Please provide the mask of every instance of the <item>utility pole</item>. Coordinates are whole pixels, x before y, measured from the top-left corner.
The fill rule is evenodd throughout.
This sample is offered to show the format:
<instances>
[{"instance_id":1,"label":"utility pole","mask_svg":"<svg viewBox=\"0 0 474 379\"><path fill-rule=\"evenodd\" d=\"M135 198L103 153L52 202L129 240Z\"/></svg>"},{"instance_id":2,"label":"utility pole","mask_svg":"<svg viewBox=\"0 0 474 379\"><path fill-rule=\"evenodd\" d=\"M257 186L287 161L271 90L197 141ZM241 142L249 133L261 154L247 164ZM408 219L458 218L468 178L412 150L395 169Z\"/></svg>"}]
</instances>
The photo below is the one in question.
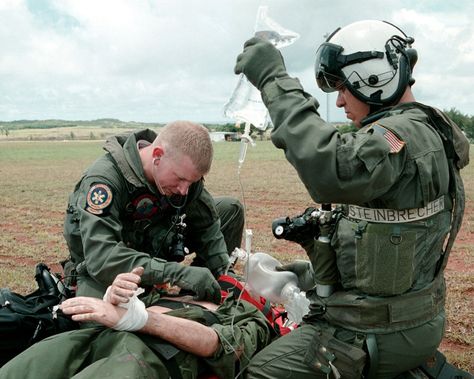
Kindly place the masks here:
<instances>
[{"instance_id":1,"label":"utility pole","mask_svg":"<svg viewBox=\"0 0 474 379\"><path fill-rule=\"evenodd\" d=\"M330 102L330 93L326 93L326 122L330 123L330 108L329 110ZM323 35L324 40L326 41L330 34L331 33L327 32Z\"/></svg>"}]
</instances>

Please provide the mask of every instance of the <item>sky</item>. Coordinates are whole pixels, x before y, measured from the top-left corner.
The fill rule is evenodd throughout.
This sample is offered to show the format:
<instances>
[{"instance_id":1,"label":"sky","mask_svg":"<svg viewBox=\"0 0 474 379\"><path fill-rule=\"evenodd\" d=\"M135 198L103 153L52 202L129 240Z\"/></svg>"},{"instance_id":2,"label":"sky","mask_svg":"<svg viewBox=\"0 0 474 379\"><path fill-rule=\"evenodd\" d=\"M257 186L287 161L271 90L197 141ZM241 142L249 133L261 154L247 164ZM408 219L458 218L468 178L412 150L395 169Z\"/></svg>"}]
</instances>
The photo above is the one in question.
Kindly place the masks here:
<instances>
[{"instance_id":1,"label":"sky","mask_svg":"<svg viewBox=\"0 0 474 379\"><path fill-rule=\"evenodd\" d=\"M292 44L281 49L289 74L300 79L306 91L316 97L321 105L320 114L331 121L345 121L344 113L335 106L336 94L324 94L317 88L314 78L314 61L316 48L324 41L324 35L352 22L364 19L377 19L390 21L414 38L419 57L414 74L416 81L414 92L417 100L444 109L456 109L465 114L474 115L474 25L472 21L474 2L470 0L447 2L443 0L359 0L355 2L346 0L40 0L0 0L0 121L44 119L89 120L108 118L141 122L166 122L179 119L186 119L201 122L234 122L224 116L223 108L235 88L238 78L233 71L237 55L241 52L244 42L253 35L257 11L260 6L268 6L268 16L284 28L297 32L301 37Z\"/></svg>"}]
</instances>

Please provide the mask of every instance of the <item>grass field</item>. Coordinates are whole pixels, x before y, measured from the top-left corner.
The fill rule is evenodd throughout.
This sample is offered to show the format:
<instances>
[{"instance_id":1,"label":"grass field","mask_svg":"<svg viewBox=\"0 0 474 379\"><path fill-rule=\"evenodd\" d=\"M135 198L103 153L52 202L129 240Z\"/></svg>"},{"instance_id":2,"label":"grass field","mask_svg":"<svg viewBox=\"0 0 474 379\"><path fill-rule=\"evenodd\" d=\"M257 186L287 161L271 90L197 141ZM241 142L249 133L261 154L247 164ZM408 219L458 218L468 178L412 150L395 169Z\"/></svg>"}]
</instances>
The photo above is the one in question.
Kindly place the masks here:
<instances>
[{"instance_id":1,"label":"grass field","mask_svg":"<svg viewBox=\"0 0 474 379\"><path fill-rule=\"evenodd\" d=\"M50 141L46 142L0 142L0 287L9 287L13 290L25 294L35 289L34 267L37 262L44 262L55 270L59 270L58 262L68 256L67 249L62 236L62 226L68 195L86 167L103 152L101 141ZM305 257L303 250L297 245L274 239L271 230L271 221L277 217L298 214L313 203L291 166L286 161L282 151L276 149L267 141L261 141L253 148L249 147L246 160L239 176L237 166L240 143L216 143L215 148L215 158L212 169L206 180L206 185L213 195L231 195L239 198L246 206L246 227L253 230L253 251L266 251L283 262ZM442 348L450 361L474 373L474 332L473 327L474 301L474 268L473 226L474 172L471 164L463 172L466 189L467 209L463 226L451 256L446 275L448 286L448 302L447 306L448 322Z\"/></svg>"}]
</instances>

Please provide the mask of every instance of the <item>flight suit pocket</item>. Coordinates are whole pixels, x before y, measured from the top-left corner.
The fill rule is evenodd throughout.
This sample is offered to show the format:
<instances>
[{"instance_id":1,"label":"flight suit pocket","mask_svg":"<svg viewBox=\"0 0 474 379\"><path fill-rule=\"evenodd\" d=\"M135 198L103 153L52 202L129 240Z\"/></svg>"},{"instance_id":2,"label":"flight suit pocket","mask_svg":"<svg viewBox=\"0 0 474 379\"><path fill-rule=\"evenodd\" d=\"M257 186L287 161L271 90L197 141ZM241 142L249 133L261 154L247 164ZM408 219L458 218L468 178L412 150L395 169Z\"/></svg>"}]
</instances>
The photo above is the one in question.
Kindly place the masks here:
<instances>
[{"instance_id":1,"label":"flight suit pocket","mask_svg":"<svg viewBox=\"0 0 474 379\"><path fill-rule=\"evenodd\" d=\"M364 350L335 338L333 334L325 330L318 330L312 340L308 350L304 356L304 362L315 371L324 373L329 377L351 379L360 378L362 374L366 361L366 354Z\"/></svg>"},{"instance_id":2,"label":"flight suit pocket","mask_svg":"<svg viewBox=\"0 0 474 379\"><path fill-rule=\"evenodd\" d=\"M416 239L417 235L416 231L407 230L398 225L388 224L368 224L366 228L360 235L356 236L356 287L367 294L388 296L401 294L411 288L414 278L414 274Z\"/></svg>"}]
</instances>

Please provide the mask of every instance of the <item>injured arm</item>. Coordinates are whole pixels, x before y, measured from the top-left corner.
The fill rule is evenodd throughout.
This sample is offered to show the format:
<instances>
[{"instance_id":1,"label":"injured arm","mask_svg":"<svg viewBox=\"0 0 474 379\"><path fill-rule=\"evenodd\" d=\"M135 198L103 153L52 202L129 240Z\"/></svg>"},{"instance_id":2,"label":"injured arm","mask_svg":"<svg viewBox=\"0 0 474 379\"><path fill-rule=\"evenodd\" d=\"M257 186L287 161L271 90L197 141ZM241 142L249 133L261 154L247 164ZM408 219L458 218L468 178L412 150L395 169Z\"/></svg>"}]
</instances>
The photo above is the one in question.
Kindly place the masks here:
<instances>
[{"instance_id":1,"label":"injured arm","mask_svg":"<svg viewBox=\"0 0 474 379\"><path fill-rule=\"evenodd\" d=\"M137 331L159 337L171 343L180 349L201 357L208 357L212 356L219 346L219 339L217 333L211 328L194 321L168 315L162 313L167 308L159 307L151 307L146 310L148 314L148 318L144 326ZM65 314L72 315L72 320L80 322L97 322L107 327L114 328L126 313L127 309L117 306L96 298L82 297L76 297L67 300L62 303L61 308Z\"/></svg>"},{"instance_id":2,"label":"injured arm","mask_svg":"<svg viewBox=\"0 0 474 379\"><path fill-rule=\"evenodd\" d=\"M194 321L161 313L153 308L156 307L151 307L147 309L148 315L148 320L145 326L139 331L141 332L159 337L171 343L180 349L201 357L211 357L217 350L219 346L219 339L217 334L214 329Z\"/></svg>"}]
</instances>

